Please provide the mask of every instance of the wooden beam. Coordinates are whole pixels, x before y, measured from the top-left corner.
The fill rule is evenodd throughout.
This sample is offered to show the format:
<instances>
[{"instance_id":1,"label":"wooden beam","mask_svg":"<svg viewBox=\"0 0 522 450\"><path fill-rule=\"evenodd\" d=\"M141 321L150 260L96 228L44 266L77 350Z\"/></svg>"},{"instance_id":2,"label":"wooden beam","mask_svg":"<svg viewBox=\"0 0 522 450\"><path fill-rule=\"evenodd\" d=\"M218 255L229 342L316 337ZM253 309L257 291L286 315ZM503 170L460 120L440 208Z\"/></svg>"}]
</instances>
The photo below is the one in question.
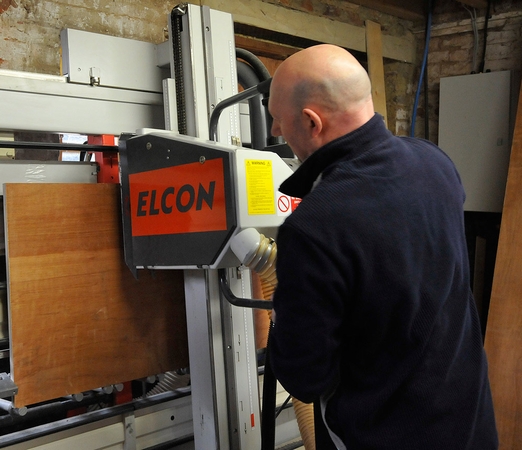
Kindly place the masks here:
<instances>
[{"instance_id":1,"label":"wooden beam","mask_svg":"<svg viewBox=\"0 0 522 450\"><path fill-rule=\"evenodd\" d=\"M426 1L422 0L350 0L350 3L353 3L362 6L403 19L414 21L423 20L426 16L427 10ZM480 9L487 7L487 0L459 0L459 2L468 6Z\"/></svg>"},{"instance_id":2,"label":"wooden beam","mask_svg":"<svg viewBox=\"0 0 522 450\"><path fill-rule=\"evenodd\" d=\"M520 94L506 187L501 226L494 275L486 332L485 346L489 361L489 373L500 443L500 449L507 450L522 448L522 428L520 421L522 414L522 332L522 302L520 298L522 291L522 235L520 231L522 224L522 203L519 196L522 191L522 88Z\"/></svg>"},{"instance_id":3,"label":"wooden beam","mask_svg":"<svg viewBox=\"0 0 522 450\"><path fill-rule=\"evenodd\" d=\"M249 51L260 57L273 58L271 59L283 60L300 50L300 48L279 44L254 38L248 36L236 35L235 36L235 43L237 48L241 48Z\"/></svg>"},{"instance_id":4,"label":"wooden beam","mask_svg":"<svg viewBox=\"0 0 522 450\"><path fill-rule=\"evenodd\" d=\"M459 0L459 2L468 6L473 7L479 9L485 9L487 6L487 0Z\"/></svg>"},{"instance_id":5,"label":"wooden beam","mask_svg":"<svg viewBox=\"0 0 522 450\"><path fill-rule=\"evenodd\" d=\"M423 19L425 16L424 1L400 0L351 0L349 2L397 17L414 21Z\"/></svg>"},{"instance_id":6,"label":"wooden beam","mask_svg":"<svg viewBox=\"0 0 522 450\"><path fill-rule=\"evenodd\" d=\"M236 35L235 38L236 48L239 48L247 50L251 52L259 58L272 77L274 75L275 71L282 61L292 54L300 50L299 48L284 46L243 36Z\"/></svg>"},{"instance_id":7,"label":"wooden beam","mask_svg":"<svg viewBox=\"0 0 522 450\"><path fill-rule=\"evenodd\" d=\"M263 2L259 0L243 0L239 1L221 0L201 0L192 2L217 10L231 13L234 22L312 40L317 42L334 44L355 51L366 52L365 27L357 26ZM383 57L404 62L414 62L416 55L416 40L411 32L405 36L400 37L383 35Z\"/></svg>"},{"instance_id":8,"label":"wooden beam","mask_svg":"<svg viewBox=\"0 0 522 450\"><path fill-rule=\"evenodd\" d=\"M366 21L366 35L367 49L368 71L372 86L372 93L375 110L383 116L386 126L387 124L387 120L386 97L385 88L384 67L382 53L382 42L381 27L379 24L372 21Z\"/></svg>"}]
</instances>

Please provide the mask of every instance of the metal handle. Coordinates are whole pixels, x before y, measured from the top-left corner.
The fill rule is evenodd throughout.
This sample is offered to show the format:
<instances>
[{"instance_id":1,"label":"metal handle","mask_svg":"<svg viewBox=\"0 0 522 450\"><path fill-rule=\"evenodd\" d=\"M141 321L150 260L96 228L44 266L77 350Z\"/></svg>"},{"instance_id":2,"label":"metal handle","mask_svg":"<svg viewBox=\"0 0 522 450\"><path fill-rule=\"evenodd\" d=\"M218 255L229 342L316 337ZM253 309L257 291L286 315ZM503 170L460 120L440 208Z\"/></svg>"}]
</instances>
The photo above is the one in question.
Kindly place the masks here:
<instances>
[{"instance_id":1,"label":"metal handle","mask_svg":"<svg viewBox=\"0 0 522 450\"><path fill-rule=\"evenodd\" d=\"M217 131L219 118L222 111L226 108L242 101L247 100L260 94L265 94L269 92L272 79L271 78L262 82L228 98L223 100L216 105L211 115L209 125L209 130L210 140L217 141Z\"/></svg>"},{"instance_id":2,"label":"metal handle","mask_svg":"<svg viewBox=\"0 0 522 450\"><path fill-rule=\"evenodd\" d=\"M236 297L232 292L228 284L226 276L226 269L218 269L218 273L221 293L222 293L229 303L235 306L251 308L271 310L273 306L273 302L269 300L255 299L251 299Z\"/></svg>"}]
</instances>

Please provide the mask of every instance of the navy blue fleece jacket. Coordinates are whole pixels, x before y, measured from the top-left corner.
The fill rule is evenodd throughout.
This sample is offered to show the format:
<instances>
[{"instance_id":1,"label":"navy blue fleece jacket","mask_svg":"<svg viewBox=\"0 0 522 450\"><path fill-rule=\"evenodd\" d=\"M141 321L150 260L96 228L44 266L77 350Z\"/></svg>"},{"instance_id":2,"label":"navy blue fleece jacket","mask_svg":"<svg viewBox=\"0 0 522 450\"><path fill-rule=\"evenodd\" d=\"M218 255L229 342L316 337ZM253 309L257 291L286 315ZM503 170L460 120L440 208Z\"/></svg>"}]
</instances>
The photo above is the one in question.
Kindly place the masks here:
<instances>
[{"instance_id":1,"label":"navy blue fleece jacket","mask_svg":"<svg viewBox=\"0 0 522 450\"><path fill-rule=\"evenodd\" d=\"M470 288L468 261L463 219L464 192L454 165L436 145L424 140L393 136L385 127L381 116L376 115L363 127L326 145L310 156L280 188L283 193L302 198L302 202L280 228L277 239L278 250L277 271L279 283L274 296L276 322L270 341L270 352L274 373L290 394L305 402L316 402L329 391L334 390L326 410L326 422L350 449L480 450L497 448L497 435L479 321ZM330 448L330 443L318 441L318 448Z\"/></svg>"}]
</instances>

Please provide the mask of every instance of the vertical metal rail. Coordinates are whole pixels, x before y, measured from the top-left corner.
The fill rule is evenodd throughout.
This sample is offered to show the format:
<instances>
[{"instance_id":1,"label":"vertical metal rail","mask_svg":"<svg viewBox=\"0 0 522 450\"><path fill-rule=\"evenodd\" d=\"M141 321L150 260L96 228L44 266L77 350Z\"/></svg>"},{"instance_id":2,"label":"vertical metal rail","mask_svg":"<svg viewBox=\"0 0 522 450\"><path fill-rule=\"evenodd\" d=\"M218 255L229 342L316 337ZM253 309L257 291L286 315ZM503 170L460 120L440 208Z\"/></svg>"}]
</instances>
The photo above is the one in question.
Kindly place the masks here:
<instances>
[{"instance_id":1,"label":"vertical metal rail","mask_svg":"<svg viewBox=\"0 0 522 450\"><path fill-rule=\"evenodd\" d=\"M224 364L221 338L222 334L221 323L221 313L218 289L214 287L217 283L215 271L199 270L184 270L188 341L189 341L189 358L191 383L192 410L195 448L214 450L231 448L227 433L226 386L222 371Z\"/></svg>"},{"instance_id":2,"label":"vertical metal rail","mask_svg":"<svg viewBox=\"0 0 522 450\"><path fill-rule=\"evenodd\" d=\"M252 310L243 308L229 308L228 302L221 298L217 269L184 270L192 397L192 407L195 447L207 450L218 449L248 449L261 448L258 375ZM205 139L209 138L209 113L220 101L237 93L237 75L233 23L231 15L200 6L181 4L171 15L171 36L173 55L171 71L175 76L178 118L178 128L181 133ZM227 110L219 126L219 141L226 144L239 143L239 109L236 104ZM240 295L251 296L249 276L234 279L232 288Z\"/></svg>"},{"instance_id":3,"label":"vertical metal rail","mask_svg":"<svg viewBox=\"0 0 522 450\"><path fill-rule=\"evenodd\" d=\"M175 81L175 86L177 110L178 130L180 134L187 134L185 92L183 70L182 48L181 43L182 21L182 16L187 13L187 4L181 4L173 8L170 17L170 33L172 45L173 65L172 70Z\"/></svg>"}]
</instances>

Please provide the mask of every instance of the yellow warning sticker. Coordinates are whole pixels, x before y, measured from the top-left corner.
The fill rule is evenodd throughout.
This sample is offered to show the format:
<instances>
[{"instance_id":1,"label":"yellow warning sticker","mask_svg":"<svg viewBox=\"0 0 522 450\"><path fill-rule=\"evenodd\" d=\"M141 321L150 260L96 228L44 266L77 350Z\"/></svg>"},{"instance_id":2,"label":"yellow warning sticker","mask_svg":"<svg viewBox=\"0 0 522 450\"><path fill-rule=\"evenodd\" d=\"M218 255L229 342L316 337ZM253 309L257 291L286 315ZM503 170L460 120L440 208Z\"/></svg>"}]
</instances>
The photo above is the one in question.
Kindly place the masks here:
<instances>
[{"instance_id":1,"label":"yellow warning sticker","mask_svg":"<svg viewBox=\"0 0 522 450\"><path fill-rule=\"evenodd\" d=\"M245 160L246 185L247 193L248 215L254 215L275 214L275 202L273 181L272 160Z\"/></svg>"}]
</instances>

